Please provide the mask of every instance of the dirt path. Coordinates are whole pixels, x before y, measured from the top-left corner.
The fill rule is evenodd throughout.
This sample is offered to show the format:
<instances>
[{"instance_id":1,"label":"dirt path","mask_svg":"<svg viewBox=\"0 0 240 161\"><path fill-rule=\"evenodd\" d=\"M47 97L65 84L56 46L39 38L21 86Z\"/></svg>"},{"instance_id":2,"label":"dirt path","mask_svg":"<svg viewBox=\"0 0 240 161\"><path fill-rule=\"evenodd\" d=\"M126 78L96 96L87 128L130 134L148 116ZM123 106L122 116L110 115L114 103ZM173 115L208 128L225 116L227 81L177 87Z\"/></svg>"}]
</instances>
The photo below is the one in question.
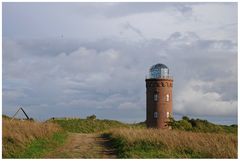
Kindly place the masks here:
<instances>
[{"instance_id":1,"label":"dirt path","mask_svg":"<svg viewBox=\"0 0 240 161\"><path fill-rule=\"evenodd\" d=\"M56 150L48 154L45 158L116 158L116 156L114 150L109 147L110 143L108 139L100 136L100 134L88 134L74 133L70 133L65 145L56 149Z\"/></svg>"}]
</instances>

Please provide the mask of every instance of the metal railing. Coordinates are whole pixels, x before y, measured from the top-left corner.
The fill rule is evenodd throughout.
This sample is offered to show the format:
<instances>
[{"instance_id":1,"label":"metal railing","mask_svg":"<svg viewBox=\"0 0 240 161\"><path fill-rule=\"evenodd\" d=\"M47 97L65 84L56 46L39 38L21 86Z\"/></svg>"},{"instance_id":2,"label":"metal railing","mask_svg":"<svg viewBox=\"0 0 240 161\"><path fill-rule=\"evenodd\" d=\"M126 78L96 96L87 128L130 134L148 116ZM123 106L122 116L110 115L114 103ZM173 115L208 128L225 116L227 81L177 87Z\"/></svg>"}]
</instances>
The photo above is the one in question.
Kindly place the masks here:
<instances>
[{"instance_id":1,"label":"metal railing","mask_svg":"<svg viewBox=\"0 0 240 161\"><path fill-rule=\"evenodd\" d=\"M148 75L148 77L146 74L145 78L148 79L173 79L173 76L163 76L153 77Z\"/></svg>"}]
</instances>

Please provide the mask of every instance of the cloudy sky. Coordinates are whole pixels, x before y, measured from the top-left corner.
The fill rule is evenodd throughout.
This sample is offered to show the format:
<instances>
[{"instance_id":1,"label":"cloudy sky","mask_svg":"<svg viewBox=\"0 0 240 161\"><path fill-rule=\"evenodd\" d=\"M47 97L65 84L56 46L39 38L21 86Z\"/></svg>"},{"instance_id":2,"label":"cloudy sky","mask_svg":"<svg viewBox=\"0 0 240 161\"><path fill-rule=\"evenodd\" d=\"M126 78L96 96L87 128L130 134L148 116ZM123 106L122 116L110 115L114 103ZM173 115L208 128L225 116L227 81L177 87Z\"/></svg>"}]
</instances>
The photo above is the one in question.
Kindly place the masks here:
<instances>
[{"instance_id":1,"label":"cloudy sky","mask_svg":"<svg viewBox=\"0 0 240 161\"><path fill-rule=\"evenodd\" d=\"M174 77L173 98L173 109L175 118L179 118L184 115L191 117L205 119L216 123L227 124L237 123L237 3L8 3L4 2L3 7L3 110L4 114L13 115L19 106L22 106L31 117L42 120L52 117L85 117L94 113L99 118L114 119L126 122L136 122L145 120L146 110L146 95L145 78L151 65L162 63L170 67L170 74Z\"/></svg>"}]
</instances>

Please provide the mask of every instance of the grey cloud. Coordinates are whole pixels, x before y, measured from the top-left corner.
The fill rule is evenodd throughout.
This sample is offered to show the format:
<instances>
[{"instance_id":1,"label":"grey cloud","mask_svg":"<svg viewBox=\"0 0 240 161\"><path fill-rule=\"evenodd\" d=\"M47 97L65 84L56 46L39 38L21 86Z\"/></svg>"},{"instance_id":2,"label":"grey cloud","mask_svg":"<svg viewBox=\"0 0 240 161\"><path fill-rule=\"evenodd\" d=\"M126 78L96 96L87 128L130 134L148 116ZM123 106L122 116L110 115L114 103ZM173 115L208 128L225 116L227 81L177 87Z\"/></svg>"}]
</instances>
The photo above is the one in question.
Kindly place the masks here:
<instances>
[{"instance_id":1,"label":"grey cloud","mask_svg":"<svg viewBox=\"0 0 240 161\"><path fill-rule=\"evenodd\" d=\"M11 115L19 105L23 106L32 117L43 119L54 116L77 116L84 117L93 113L102 118L110 118L125 121L143 121L145 117L145 77L150 66L156 63L164 63L170 68L170 72L174 77L174 116L178 117L186 114L191 116L226 121L236 122L237 102L237 33L237 3L3 3L3 113Z\"/></svg>"},{"instance_id":2,"label":"grey cloud","mask_svg":"<svg viewBox=\"0 0 240 161\"><path fill-rule=\"evenodd\" d=\"M152 64L160 62L169 66L171 74L174 76L174 111L176 115L183 115L187 114L200 117L209 116L225 116L223 117L235 116L237 108L237 61L236 44L229 41L220 41L221 45L211 45L214 44L219 44L219 41L210 40L202 40L194 33L174 33L167 40L155 39L136 42L127 42L109 39L105 39L93 42L78 42L70 48L68 42L60 42L59 46L63 51L56 50L58 43L53 41L47 48L46 53L40 54L41 48L35 48L40 41L33 42L30 44L23 42L15 42L9 43L5 38L3 45L3 111L10 114L16 106L23 105L36 118L40 112L42 118L64 115L64 111L68 111L66 115L73 116L78 115L82 117L94 113L103 118L118 118L121 120L143 121L145 118L145 84L144 80L149 68ZM128 114L133 108L138 112ZM200 103L203 99L207 100L203 103ZM34 49L40 51L32 52Z\"/></svg>"},{"instance_id":3,"label":"grey cloud","mask_svg":"<svg viewBox=\"0 0 240 161\"><path fill-rule=\"evenodd\" d=\"M140 13L153 12L159 12L171 10L176 11L181 13L185 16L191 12L191 5L196 5L199 3L163 3L165 2L158 3L154 2L150 3L146 3L142 2L143 3L117 3L107 10L106 9L105 15L111 17L118 17L136 14Z\"/></svg>"},{"instance_id":4,"label":"grey cloud","mask_svg":"<svg viewBox=\"0 0 240 161\"><path fill-rule=\"evenodd\" d=\"M171 33L177 31L182 32L191 31L203 36L207 39L212 38L236 40L236 25L222 29L221 27L230 24L237 24L237 7L236 3L3 3L3 37L19 40L26 39L46 39L45 43L41 42L46 46L49 41L54 41L58 40L58 42L74 38L80 39L86 41L93 41L105 38L114 38L119 39L121 30L121 24L128 22L136 29L131 31L141 31L145 37L150 39L162 37L166 38ZM137 36L129 34L125 36L127 40L134 40ZM35 48L43 48L32 52L38 51L47 52L41 44ZM68 47L62 50L67 51L73 46L70 42ZM202 15L201 13L206 11L210 16L206 14ZM31 45L31 42L26 42L30 45ZM213 12L216 12L220 14L211 13ZM216 9L213 11L210 9Z\"/></svg>"},{"instance_id":5,"label":"grey cloud","mask_svg":"<svg viewBox=\"0 0 240 161\"><path fill-rule=\"evenodd\" d=\"M177 9L185 16L192 16L192 8L190 6L184 5L182 6L177 6Z\"/></svg>"},{"instance_id":6,"label":"grey cloud","mask_svg":"<svg viewBox=\"0 0 240 161\"><path fill-rule=\"evenodd\" d=\"M139 29L133 26L128 22L127 22L123 25L124 29L133 31L134 32L141 38L144 40L147 39L145 37Z\"/></svg>"}]
</instances>

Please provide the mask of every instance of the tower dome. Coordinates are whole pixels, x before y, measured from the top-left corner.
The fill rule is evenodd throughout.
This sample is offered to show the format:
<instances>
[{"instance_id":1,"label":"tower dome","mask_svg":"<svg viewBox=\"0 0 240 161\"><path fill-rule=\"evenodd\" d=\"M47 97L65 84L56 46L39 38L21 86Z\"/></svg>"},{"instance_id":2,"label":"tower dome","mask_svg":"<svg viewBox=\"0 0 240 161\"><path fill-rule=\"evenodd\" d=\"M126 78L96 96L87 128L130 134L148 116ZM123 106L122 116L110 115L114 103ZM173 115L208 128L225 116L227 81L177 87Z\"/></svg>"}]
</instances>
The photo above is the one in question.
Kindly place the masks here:
<instances>
[{"instance_id":1,"label":"tower dome","mask_svg":"<svg viewBox=\"0 0 240 161\"><path fill-rule=\"evenodd\" d=\"M167 66L163 64L159 64L161 63L157 64L156 64L151 67L149 71L149 77L152 78L159 78L168 77L169 75L169 70Z\"/></svg>"}]
</instances>

